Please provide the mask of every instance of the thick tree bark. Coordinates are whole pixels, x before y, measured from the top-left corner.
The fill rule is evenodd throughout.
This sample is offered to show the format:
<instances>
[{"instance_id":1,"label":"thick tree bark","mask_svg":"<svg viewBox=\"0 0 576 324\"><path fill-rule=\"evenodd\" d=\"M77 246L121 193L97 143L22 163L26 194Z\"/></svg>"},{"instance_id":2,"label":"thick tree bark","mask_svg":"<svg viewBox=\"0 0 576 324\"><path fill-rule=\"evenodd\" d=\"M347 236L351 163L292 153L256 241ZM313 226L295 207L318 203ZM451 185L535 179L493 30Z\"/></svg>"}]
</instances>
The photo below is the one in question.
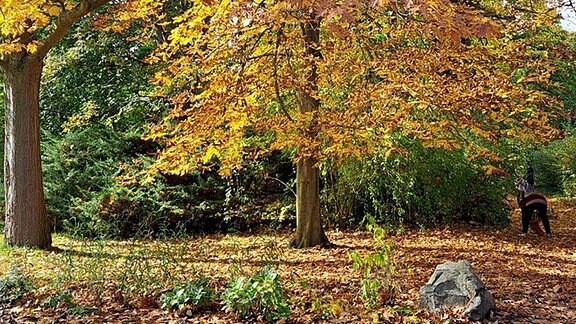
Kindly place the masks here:
<instances>
[{"instance_id":1,"label":"thick tree bark","mask_svg":"<svg viewBox=\"0 0 576 324\"><path fill-rule=\"evenodd\" d=\"M11 60L2 65L4 74L5 108L5 137L4 178L6 211L5 218L5 234L6 242L11 245L46 248L51 246L50 228L44 200L40 154L39 129L39 91L42 66L42 59L35 56L27 56L23 55L17 59Z\"/></svg>"},{"instance_id":2,"label":"thick tree bark","mask_svg":"<svg viewBox=\"0 0 576 324\"><path fill-rule=\"evenodd\" d=\"M10 245L46 248L51 247L51 236L43 192L39 135L39 97L40 81L43 65L43 58L54 45L63 38L71 26L85 15L107 4L110 0L81 0L74 8L63 11L54 21L54 26L48 35L39 42L35 54L24 51L0 54L0 67L4 73L5 107L6 115L4 172L6 215L5 213L5 240ZM38 40L38 35L31 30L16 35L12 42L26 45Z\"/></svg>"},{"instance_id":3,"label":"thick tree bark","mask_svg":"<svg viewBox=\"0 0 576 324\"><path fill-rule=\"evenodd\" d=\"M297 200L296 204L297 218L297 226L295 235L290 245L297 248L304 248L319 245L324 245L329 242L327 237L324 232L321 221L320 202L319 170L313 158L302 158L297 165Z\"/></svg>"},{"instance_id":4,"label":"thick tree bark","mask_svg":"<svg viewBox=\"0 0 576 324\"><path fill-rule=\"evenodd\" d=\"M311 152L305 154L301 154L297 164L297 199L296 203L297 223L295 236L291 242L291 246L298 248L304 248L319 245L324 245L329 243L322 226L321 217L319 181L320 183L319 170L315 159L316 148L310 148ZM315 61L321 58L321 53L318 47L319 39L319 19L313 16L307 23L302 24L302 31L307 50L307 54L313 61L310 72L307 78L308 84L299 92L299 106L300 112L307 113L313 113L313 119L306 127L304 132L306 137L313 138L318 137L317 124L317 115L320 104L316 96L317 90L317 69Z\"/></svg>"}]
</instances>

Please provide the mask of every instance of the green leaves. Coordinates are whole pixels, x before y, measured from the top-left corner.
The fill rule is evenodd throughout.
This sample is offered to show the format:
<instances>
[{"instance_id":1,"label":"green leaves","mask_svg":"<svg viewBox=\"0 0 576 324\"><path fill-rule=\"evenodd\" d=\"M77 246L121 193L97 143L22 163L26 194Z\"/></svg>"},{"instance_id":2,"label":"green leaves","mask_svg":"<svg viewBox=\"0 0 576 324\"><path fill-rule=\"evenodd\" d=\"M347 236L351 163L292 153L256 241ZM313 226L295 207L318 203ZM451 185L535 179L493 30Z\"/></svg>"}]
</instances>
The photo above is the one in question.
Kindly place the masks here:
<instances>
[{"instance_id":1,"label":"green leaves","mask_svg":"<svg viewBox=\"0 0 576 324\"><path fill-rule=\"evenodd\" d=\"M31 283L29 276L25 273L17 266L13 266L9 269L8 273L1 277L0 278L0 305L10 304L16 301L22 297L25 293L31 289Z\"/></svg>"},{"instance_id":2,"label":"green leaves","mask_svg":"<svg viewBox=\"0 0 576 324\"><path fill-rule=\"evenodd\" d=\"M160 299L161 307L164 308L168 308L176 310L181 310L186 306L196 309L206 305L214 299L214 294L208 285L208 280L205 278L200 278L193 281L187 281L184 285L175 287L172 291L167 292L161 295Z\"/></svg>"},{"instance_id":3,"label":"green leaves","mask_svg":"<svg viewBox=\"0 0 576 324\"><path fill-rule=\"evenodd\" d=\"M221 298L224 311L236 313L243 319L249 319L255 317L262 317L268 321L275 321L290 314L290 310L288 302L288 297L281 287L279 279L274 268L270 267L264 267L258 273L251 277L241 276L234 276L225 291L222 293Z\"/></svg>"},{"instance_id":4,"label":"green leaves","mask_svg":"<svg viewBox=\"0 0 576 324\"><path fill-rule=\"evenodd\" d=\"M373 219L368 225L367 230L373 234L376 245L376 252L368 255L362 256L356 251L349 252L349 257L353 264L353 269L361 271L363 275L360 286L360 296L367 308L374 308L381 304L388 304L392 302L394 297L393 293L395 284L393 281L394 270L394 257L392 244L385 241L386 233L385 229L375 224Z\"/></svg>"}]
</instances>

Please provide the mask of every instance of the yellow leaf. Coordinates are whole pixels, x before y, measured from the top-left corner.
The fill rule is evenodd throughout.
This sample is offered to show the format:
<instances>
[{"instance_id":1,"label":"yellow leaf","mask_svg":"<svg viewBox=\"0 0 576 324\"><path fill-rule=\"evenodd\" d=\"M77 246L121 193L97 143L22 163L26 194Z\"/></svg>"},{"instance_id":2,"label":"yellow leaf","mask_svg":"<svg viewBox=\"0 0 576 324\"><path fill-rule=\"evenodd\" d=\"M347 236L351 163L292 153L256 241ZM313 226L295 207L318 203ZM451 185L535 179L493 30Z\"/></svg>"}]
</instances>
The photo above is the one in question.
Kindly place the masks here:
<instances>
[{"instance_id":1,"label":"yellow leaf","mask_svg":"<svg viewBox=\"0 0 576 324\"><path fill-rule=\"evenodd\" d=\"M393 151L393 149L388 149L385 154L385 158L388 159L391 155Z\"/></svg>"},{"instance_id":2,"label":"yellow leaf","mask_svg":"<svg viewBox=\"0 0 576 324\"><path fill-rule=\"evenodd\" d=\"M208 163L214 156L217 157L219 156L219 152L213 145L209 145L207 149L202 161L204 164Z\"/></svg>"},{"instance_id":3,"label":"yellow leaf","mask_svg":"<svg viewBox=\"0 0 576 324\"><path fill-rule=\"evenodd\" d=\"M504 175L506 172L503 170L497 167L490 165L487 165L483 166L484 171L485 169L486 174L490 176L493 175Z\"/></svg>"},{"instance_id":4,"label":"yellow leaf","mask_svg":"<svg viewBox=\"0 0 576 324\"><path fill-rule=\"evenodd\" d=\"M31 43L27 45L26 48L29 53L35 53L37 50L37 45L33 43Z\"/></svg>"},{"instance_id":5,"label":"yellow leaf","mask_svg":"<svg viewBox=\"0 0 576 324\"><path fill-rule=\"evenodd\" d=\"M60 8L55 6L52 6L48 8L46 12L47 12L48 15L53 16L58 16L60 13Z\"/></svg>"}]
</instances>

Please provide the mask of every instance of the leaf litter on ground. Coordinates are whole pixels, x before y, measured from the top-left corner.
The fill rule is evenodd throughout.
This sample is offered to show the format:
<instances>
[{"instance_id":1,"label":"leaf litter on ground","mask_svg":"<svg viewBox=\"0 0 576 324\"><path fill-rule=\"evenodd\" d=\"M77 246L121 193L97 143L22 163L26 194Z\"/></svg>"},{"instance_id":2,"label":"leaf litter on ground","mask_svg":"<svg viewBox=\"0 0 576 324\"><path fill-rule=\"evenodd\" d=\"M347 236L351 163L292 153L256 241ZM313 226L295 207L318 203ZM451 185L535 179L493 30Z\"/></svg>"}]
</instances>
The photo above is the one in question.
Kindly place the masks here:
<instances>
[{"instance_id":1,"label":"leaf litter on ground","mask_svg":"<svg viewBox=\"0 0 576 324\"><path fill-rule=\"evenodd\" d=\"M183 317L181 313L161 309L158 300L161 294L190 279L206 276L217 295L222 292L233 274L253 274L266 265L275 267L290 298L291 314L285 323L344 322L462 323L467 322L456 310L441 314L431 314L418 308L419 288L425 284L437 265L446 261L468 260L495 297L497 310L489 323L567 323L576 318L576 304L573 299L576 288L576 199L551 199L555 214L551 220L553 236L545 239L532 234L521 237L519 209L512 212L510 228L499 229L471 224L459 224L423 230L410 230L386 238L394 245L394 304L367 308L360 297L361 272L354 269L349 256L354 250L364 256L375 252L375 239L368 232L334 231L327 233L332 244L329 248L288 249L291 231L212 235L166 240L131 240L125 241L103 240L78 240L55 234L53 252L0 246L0 275L5 275L14 264L31 277L33 288L18 303L0 306L1 322L34 323L175 323L180 321L210 323L243 322L233 315L223 312L216 303L200 312Z\"/></svg>"}]
</instances>

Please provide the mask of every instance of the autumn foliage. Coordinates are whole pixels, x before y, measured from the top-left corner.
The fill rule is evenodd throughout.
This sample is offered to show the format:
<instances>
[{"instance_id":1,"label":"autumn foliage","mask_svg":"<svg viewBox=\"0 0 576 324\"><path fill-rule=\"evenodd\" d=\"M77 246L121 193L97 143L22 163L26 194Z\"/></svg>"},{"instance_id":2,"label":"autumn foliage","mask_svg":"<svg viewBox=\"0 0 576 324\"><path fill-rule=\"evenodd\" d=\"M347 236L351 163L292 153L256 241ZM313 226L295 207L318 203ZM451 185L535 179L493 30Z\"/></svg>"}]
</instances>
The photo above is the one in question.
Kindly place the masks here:
<instances>
[{"instance_id":1,"label":"autumn foliage","mask_svg":"<svg viewBox=\"0 0 576 324\"><path fill-rule=\"evenodd\" d=\"M0 2L1 6L0 25L0 57L4 56L8 53L13 53L23 51L36 52L38 44L38 39L27 41L26 38L47 27L51 21L57 17L63 9L69 9L74 6L73 1L68 1L59 3L54 1L47 1L43 0L35 1L16 1L4 0Z\"/></svg>"},{"instance_id":2,"label":"autumn foliage","mask_svg":"<svg viewBox=\"0 0 576 324\"><path fill-rule=\"evenodd\" d=\"M0 60L6 59L11 55L26 53L33 54L38 53L42 58L56 42L61 39L71 24L75 22L93 9L97 8L108 2L108 0L84 0L80 1L66 0L59 1L41 0L20 1L16 0L1 0L0 5Z\"/></svg>"},{"instance_id":3,"label":"autumn foliage","mask_svg":"<svg viewBox=\"0 0 576 324\"><path fill-rule=\"evenodd\" d=\"M489 148L507 138L527 142L553 139L560 134L550 123L556 118L561 105L533 87L533 83L546 83L554 69L545 51L530 47L524 39L509 36L517 26L488 18L490 12L505 16L510 10L492 3L490 8L473 8L446 1L393 2L379 1L309 1L197 1L173 15L163 14L150 28L160 28L168 36L148 61L166 66L153 78L160 88L157 95L171 98L172 106L165 120L153 128L149 137L166 145L154 168L163 172L186 174L191 168L211 166L218 160L221 173L225 175L240 167L242 159L259 157L269 151L294 149L296 159L312 156L320 161L327 157L339 159L351 156L360 158L380 147L392 153L397 149L395 138L405 136L423 141L427 146L449 148L465 147L474 156L490 157ZM139 8L137 16L150 17L163 7L157 1L147 7L135 1L125 5ZM307 112L300 110L302 95L309 95L319 103L318 110ZM317 43L307 43L303 32L309 24L317 24L319 38Z\"/></svg>"},{"instance_id":4,"label":"autumn foliage","mask_svg":"<svg viewBox=\"0 0 576 324\"><path fill-rule=\"evenodd\" d=\"M311 207L305 217L297 216L296 247L306 247L331 240L330 248L286 249L287 233L260 233L252 236L223 234L151 241L87 241L54 235L55 252L0 246L0 270L21 281L15 294L1 306L1 321L127 322L136 320L154 322L180 320L183 315L202 322L235 322L285 318L294 322L424 322L463 321L455 310L433 315L417 308L418 290L438 263L467 258L497 298L496 321L521 323L538 321L565 322L576 316L571 300L574 288L574 200L552 200L558 215L552 218L552 239L519 235L519 211L510 214L512 228L496 229L470 222L429 229L396 229L396 234L374 226L374 233L322 231L319 204L319 166L373 156L387 160L394 154L408 156L400 143L409 141L419 147L459 150L468 160L481 159L487 174L505 175L497 166L499 146L543 142L562 136L555 123L562 114L561 102L543 91L551 82L557 51L534 43L531 34L556 19L547 10L547 3L487 1L478 3L441 0L392 1L306 1L214 1L129 0L112 2L114 6L100 15L96 25L118 32L131 27L143 32L131 41L157 45L146 61L158 69L152 81L157 86L154 97L166 103L166 118L151 127L146 139L156 141L162 147L147 174L189 175L193 169L217 169L222 176L235 175L245 162L279 150L289 154L297 164L297 201L301 201L301 190L309 190L301 207ZM0 60L8 96L7 113L26 113L6 124L19 126L8 148L31 145L31 155L20 154L6 165L21 166L34 157L34 188L20 185L33 176L22 167L14 184L21 208L6 217L19 220L17 228L41 228L44 240L33 245L44 247L51 245L41 181L37 99L44 55L79 18L108 1L92 0L20 1L0 0ZM137 212L147 209L127 199L129 189L121 188L92 203L126 218L127 205ZM201 282L206 295L195 309L178 298ZM172 206L163 203L165 190L153 195L138 191L159 213ZM31 243L29 233L17 234L18 241L5 240L13 246ZM39 226L24 218L31 210L38 212ZM310 245L304 237L312 223L316 237ZM35 207L23 193L34 190ZM182 311L159 310L164 302ZM251 290L247 309L242 289ZM89 155L68 155L84 162ZM279 307L271 314L267 301ZM376 161L375 173L384 165ZM26 286L28 276L35 285ZM145 215L154 218L156 210Z\"/></svg>"},{"instance_id":5,"label":"autumn foliage","mask_svg":"<svg viewBox=\"0 0 576 324\"><path fill-rule=\"evenodd\" d=\"M255 159L274 151L289 152L296 163L296 198L297 230L292 246L307 247L327 243L322 227L319 196L319 165L340 162L348 158L360 160L377 152L385 152L384 157L404 153L398 141L408 138L429 147L464 150L470 160L481 158L487 174L505 174L496 164L500 159L497 148L503 144L549 141L562 135L553 123L559 116L561 104L533 85L547 83L555 68L546 49L531 46L524 35L550 22L546 11L538 12L540 3L527 13L520 3L512 9L505 3L464 4L447 1L254 1L228 1L154 2L133 0L117 6L99 22L114 31L129 28L135 20L158 45L147 61L160 67L152 81L158 86L156 96L170 101L166 118L152 127L147 139L157 141L163 147L149 173L185 175L196 169L217 169L221 175L228 176L243 167L243 161Z\"/></svg>"}]
</instances>

